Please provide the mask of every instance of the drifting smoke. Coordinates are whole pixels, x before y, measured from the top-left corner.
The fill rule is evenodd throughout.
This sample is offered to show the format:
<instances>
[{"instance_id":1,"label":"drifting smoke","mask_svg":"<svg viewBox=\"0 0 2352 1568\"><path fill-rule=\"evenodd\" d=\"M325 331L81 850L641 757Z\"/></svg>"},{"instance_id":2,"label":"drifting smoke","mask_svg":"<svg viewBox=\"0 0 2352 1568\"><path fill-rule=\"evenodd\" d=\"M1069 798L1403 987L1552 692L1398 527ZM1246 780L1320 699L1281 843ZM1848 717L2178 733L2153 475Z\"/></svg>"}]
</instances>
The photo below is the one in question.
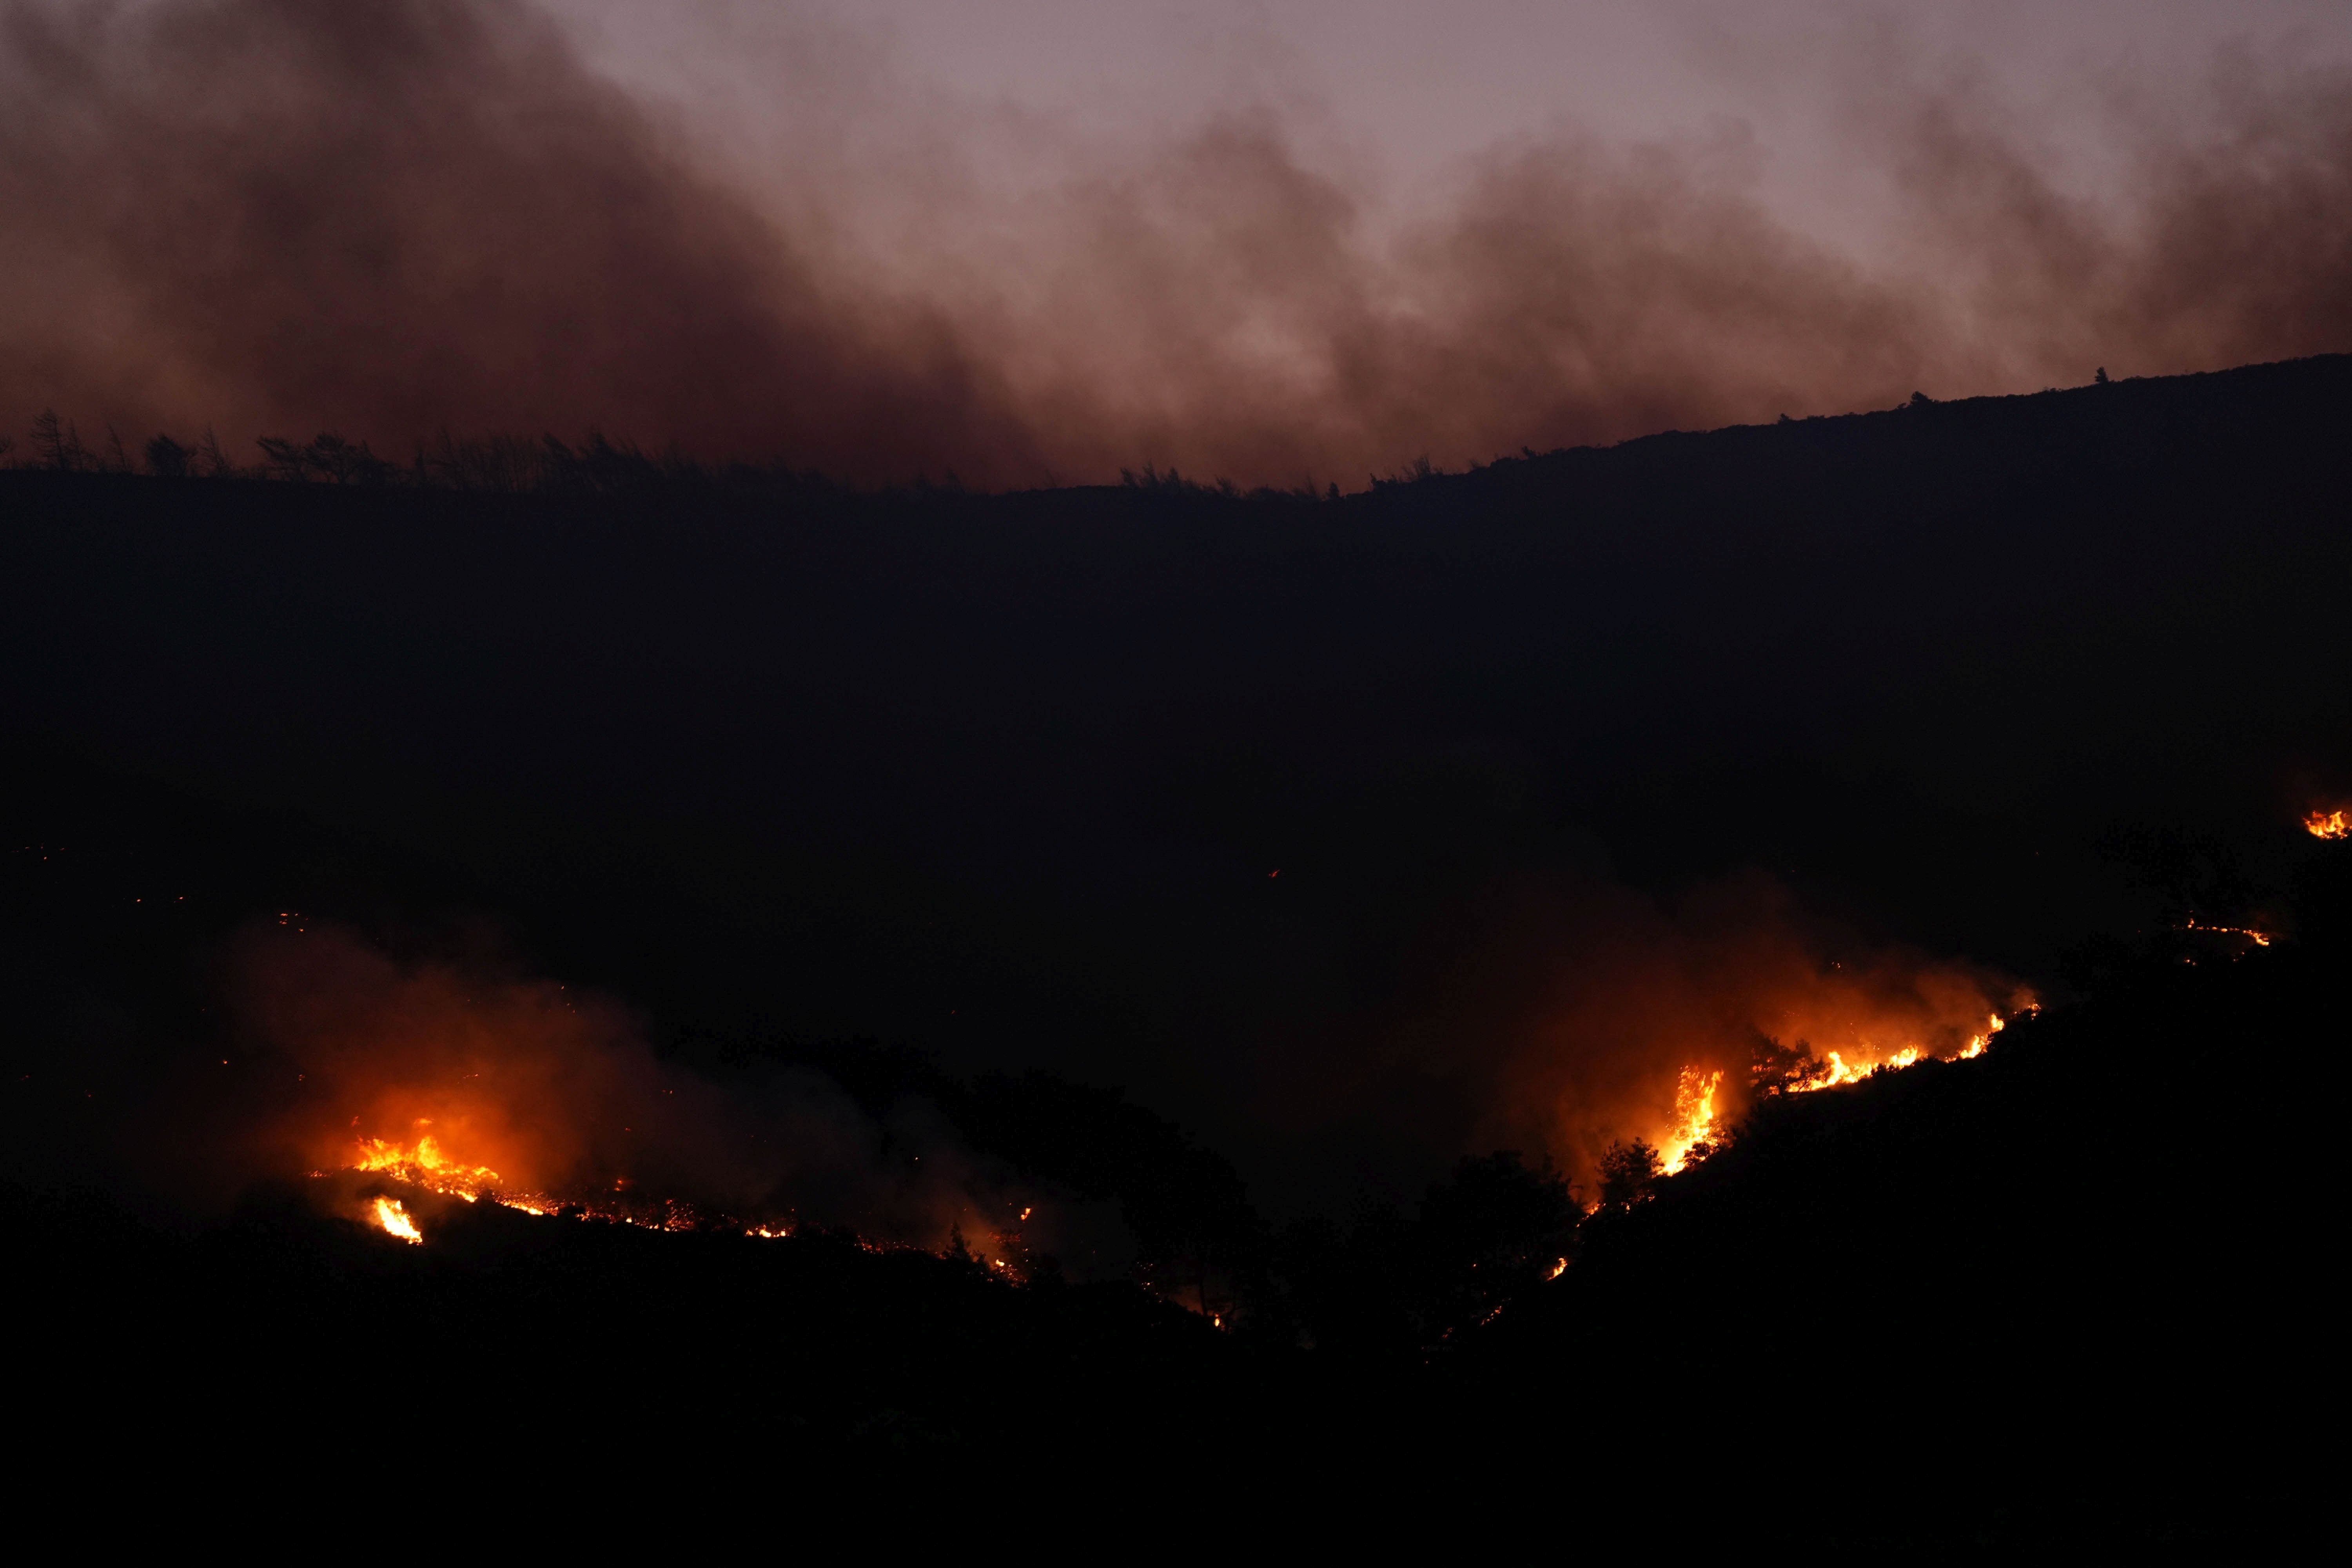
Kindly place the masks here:
<instances>
[{"instance_id":1,"label":"drifting smoke","mask_svg":"<svg viewBox=\"0 0 2352 1568\"><path fill-rule=\"evenodd\" d=\"M829 298L773 230L691 172L621 94L590 79L551 23L509 0L194 0L128 12L110 6L10 7L0 203L13 237L5 357L9 391L146 423L331 421L383 439L454 428L606 426L647 439L861 463L905 437L935 458L1003 448L1017 466L1030 454L968 384L946 331L854 299Z\"/></svg>"},{"instance_id":2,"label":"drifting smoke","mask_svg":"<svg viewBox=\"0 0 2352 1568\"><path fill-rule=\"evenodd\" d=\"M993 485L1101 478L1147 461L1276 484L1726 422L2084 380L2094 364L2163 373L2352 347L2352 86L2340 76L2223 73L2217 132L2148 131L2116 202L2068 197L1968 93L1916 91L1875 110L1869 142L1908 198L1908 260L1870 268L1787 228L1759 204L1739 162L1696 146L1616 147L1568 132L1493 150L1462 183L1450 211L1389 231L1346 181L1311 167L1274 113L1225 115L1172 144L998 204L951 189L918 238L862 249L866 208L928 204L881 171L845 169L788 200L728 174L668 115L591 70L562 28L521 0L166 0L141 6L14 0L0 14L1 406L57 407L127 430L339 431L396 452L437 430L606 431L651 445L781 459L867 479L947 472Z\"/></svg>"},{"instance_id":3,"label":"drifting smoke","mask_svg":"<svg viewBox=\"0 0 2352 1568\"><path fill-rule=\"evenodd\" d=\"M803 1069L720 1086L654 1056L624 1007L551 983L487 975L480 964L403 964L347 932L320 927L297 932L270 929L246 941L230 987L248 1049L267 1054L278 1093L233 1141L245 1177L379 1170L456 1194L495 1195L542 1211L565 1204L657 1218L677 1203L772 1228L813 1222L851 1227L872 1239L939 1247L959 1228L985 1257L997 1231L1042 1208L1023 1237L1050 1251L1082 1217L987 1171L918 1107L901 1107L887 1137L831 1080Z\"/></svg>"},{"instance_id":4,"label":"drifting smoke","mask_svg":"<svg viewBox=\"0 0 2352 1568\"><path fill-rule=\"evenodd\" d=\"M1601 884L1537 904L1517 901L1507 914L1508 938L1478 932L1475 988L1486 994L1484 1016L1425 1019L1419 1029L1432 1075L1451 1068L1475 1112L1466 1145L1543 1151L1590 1195L1601 1155L1614 1143L1640 1138L1673 1158L1705 1129L1691 1115L1702 1103L1720 1135L1752 1105L1759 1064L1777 1068L1782 1087L1827 1086L1882 1067L1974 1054L2003 1020L2033 1005L2032 993L1987 967L1865 941L1808 915L1781 886L1758 876L1700 888L1671 904Z\"/></svg>"}]
</instances>

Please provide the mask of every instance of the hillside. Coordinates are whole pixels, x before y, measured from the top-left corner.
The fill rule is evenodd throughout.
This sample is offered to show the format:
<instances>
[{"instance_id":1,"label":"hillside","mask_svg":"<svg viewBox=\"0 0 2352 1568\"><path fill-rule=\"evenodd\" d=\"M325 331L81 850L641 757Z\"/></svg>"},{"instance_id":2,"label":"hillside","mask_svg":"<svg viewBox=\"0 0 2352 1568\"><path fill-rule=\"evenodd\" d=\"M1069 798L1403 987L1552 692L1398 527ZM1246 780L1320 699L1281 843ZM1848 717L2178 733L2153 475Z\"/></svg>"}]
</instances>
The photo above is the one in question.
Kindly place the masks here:
<instances>
[{"instance_id":1,"label":"hillside","mask_svg":"<svg viewBox=\"0 0 2352 1568\"><path fill-rule=\"evenodd\" d=\"M1312 1234L1280 1237L1226 1331L1129 1284L1004 1279L980 1263L815 1231L772 1241L710 1228L679 1233L424 1198L422 1247L325 1214L297 1189L259 1189L201 1234L177 1237L128 1221L103 1203L8 1190L5 1232L28 1280L17 1321L42 1350L22 1390L45 1423L96 1437L127 1407L142 1413L131 1450L157 1458L226 1432L238 1463L303 1478L322 1461L299 1441L373 1410L391 1426L485 1435L510 1479L553 1482L653 1466L678 1503L842 1474L1016 1489L1042 1473L1096 1498L1183 1497L1209 1514L1389 1488L1384 1515L1485 1537L1507 1521L1439 1510L1440 1481L1543 1499L1567 1486L1580 1537L1638 1543L1670 1518L1684 1541L1944 1555L2098 1544L2206 1550L2263 1539L2302 1514L2320 1461L2305 1418L2326 1339L2323 1228L2338 1198L2325 1153L2296 1130L2340 1090L2347 857L2332 850L2303 884L2309 937L2234 960L2152 951L2084 1001L2016 1026L1980 1060L1916 1067L1830 1091L1769 1100L1713 1158L1567 1230L1465 1176L1432 1191L1412 1219L1359 1221L1349 1300L1335 1300ZM1361 1332L1379 1315L1440 1299L1477 1309L1448 1329L1400 1315L1393 1343ZM1569 1267L1479 1275L1561 1247Z\"/></svg>"},{"instance_id":2,"label":"hillside","mask_svg":"<svg viewBox=\"0 0 2352 1568\"><path fill-rule=\"evenodd\" d=\"M2242 925L2290 866L2305 795L2347 778L2345 443L2352 361L2337 359L1641 441L1390 485L1335 501L1159 486L989 497L677 481L597 498L0 472L0 637L12 843L65 847L110 887L129 856L202 907L205 931L279 908L382 925L473 910L496 919L541 972L624 994L667 1029L891 1040L966 1073L1032 1067L1129 1088L1230 1151L1282 1207L1334 1204L1359 1180L1408 1193L1474 1134L1491 1069L1419 1042L1507 1034L1541 1005L1549 957L1619 908L1759 869L1833 926L1996 965L2047 990L2084 940L2201 915Z\"/></svg>"}]
</instances>

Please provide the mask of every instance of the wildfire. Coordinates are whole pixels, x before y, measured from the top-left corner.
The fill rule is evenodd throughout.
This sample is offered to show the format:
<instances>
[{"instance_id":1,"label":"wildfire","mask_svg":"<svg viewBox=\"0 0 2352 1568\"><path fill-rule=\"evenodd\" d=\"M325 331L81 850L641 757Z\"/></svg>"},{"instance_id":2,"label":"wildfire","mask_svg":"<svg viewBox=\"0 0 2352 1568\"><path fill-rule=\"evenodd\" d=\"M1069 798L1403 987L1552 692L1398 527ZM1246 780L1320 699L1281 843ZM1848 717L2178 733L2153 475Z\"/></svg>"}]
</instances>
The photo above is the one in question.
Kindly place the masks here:
<instances>
[{"instance_id":1,"label":"wildfire","mask_svg":"<svg viewBox=\"0 0 2352 1568\"><path fill-rule=\"evenodd\" d=\"M2307 833L2321 839L2344 839L2352 836L2352 816L2348 816L2346 809L2339 808L2326 811L2314 809L2304 818Z\"/></svg>"},{"instance_id":2,"label":"wildfire","mask_svg":"<svg viewBox=\"0 0 2352 1568\"><path fill-rule=\"evenodd\" d=\"M1678 1079L1672 1130L1659 1141L1660 1167L1664 1174L1675 1174L1712 1153L1719 1134L1716 1099L1724 1073L1693 1066L1683 1068ZM1792 1094L1818 1091L1860 1081L1879 1073L1903 1070L1933 1058L1918 1045L1907 1045L1875 1061L1847 1061L1843 1052L1832 1050L1812 1059L1813 1070L1809 1075L1780 1084L1779 1091ZM1983 1029L1971 1036L1961 1048L1946 1060L1969 1060L1982 1056L2009 1021L1998 1013L1988 1015ZM2027 1003L2020 1011L2028 1016L2038 1009L2038 1004ZM2241 932L2266 945L2266 939L2251 931Z\"/></svg>"},{"instance_id":3,"label":"wildfire","mask_svg":"<svg viewBox=\"0 0 2352 1568\"><path fill-rule=\"evenodd\" d=\"M1662 1167L1666 1174L1680 1173L1696 1158L1702 1158L1712 1142L1717 1117L1715 1099L1724 1073L1690 1067L1684 1068L1677 1084L1674 1130L1661 1142Z\"/></svg>"},{"instance_id":4,"label":"wildfire","mask_svg":"<svg viewBox=\"0 0 2352 1568\"><path fill-rule=\"evenodd\" d=\"M357 1142L358 1152L350 1168L365 1173L389 1174L407 1184L471 1202L496 1187L501 1179L497 1172L485 1166L467 1164L446 1156L434 1135L422 1133L413 1145L402 1145L384 1140L362 1137ZM426 1120L415 1123L419 1130L431 1124Z\"/></svg>"},{"instance_id":5,"label":"wildfire","mask_svg":"<svg viewBox=\"0 0 2352 1568\"><path fill-rule=\"evenodd\" d=\"M1927 1051L1916 1045L1905 1047L1874 1063L1848 1063L1838 1050L1826 1053L1816 1073L1784 1085L1784 1092L1797 1093L1816 1091L1858 1081L1878 1072L1902 1070L1928 1058ZM1969 1060L1983 1055L1994 1036L2006 1026L2007 1020L1998 1014L1988 1015L1985 1028L1971 1037L1949 1060Z\"/></svg>"},{"instance_id":6,"label":"wildfire","mask_svg":"<svg viewBox=\"0 0 2352 1568\"><path fill-rule=\"evenodd\" d=\"M423 1240L421 1234L401 1203L394 1199L379 1196L373 1201L373 1213L377 1221L387 1233L413 1244L421 1244Z\"/></svg>"}]
</instances>

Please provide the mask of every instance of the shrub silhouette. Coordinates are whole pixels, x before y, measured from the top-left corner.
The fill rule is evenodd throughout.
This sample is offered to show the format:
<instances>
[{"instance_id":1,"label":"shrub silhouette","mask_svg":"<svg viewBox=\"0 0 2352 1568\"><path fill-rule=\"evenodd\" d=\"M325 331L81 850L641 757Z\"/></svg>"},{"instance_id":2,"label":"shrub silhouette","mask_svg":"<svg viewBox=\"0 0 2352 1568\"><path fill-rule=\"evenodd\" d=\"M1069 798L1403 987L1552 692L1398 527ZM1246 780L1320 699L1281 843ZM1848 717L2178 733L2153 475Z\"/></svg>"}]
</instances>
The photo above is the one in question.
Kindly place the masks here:
<instances>
[{"instance_id":1,"label":"shrub silhouette","mask_svg":"<svg viewBox=\"0 0 2352 1568\"><path fill-rule=\"evenodd\" d=\"M192 455L188 449L168 436L158 434L145 444L144 456L148 472L159 478L177 479L188 477L192 470Z\"/></svg>"}]
</instances>

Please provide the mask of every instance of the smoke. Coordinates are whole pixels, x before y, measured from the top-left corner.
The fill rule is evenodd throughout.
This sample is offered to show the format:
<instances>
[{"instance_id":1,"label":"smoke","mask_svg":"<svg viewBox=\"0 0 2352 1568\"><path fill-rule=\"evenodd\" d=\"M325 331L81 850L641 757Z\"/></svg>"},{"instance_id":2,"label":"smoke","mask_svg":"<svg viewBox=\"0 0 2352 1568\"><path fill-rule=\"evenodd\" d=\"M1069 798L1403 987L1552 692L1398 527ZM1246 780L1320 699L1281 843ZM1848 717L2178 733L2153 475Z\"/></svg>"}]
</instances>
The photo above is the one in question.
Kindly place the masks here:
<instances>
[{"instance_id":1,"label":"smoke","mask_svg":"<svg viewBox=\"0 0 2352 1568\"><path fill-rule=\"evenodd\" d=\"M1551 1161L1591 1198L1601 1156L1612 1143L1641 1139L1659 1147L1675 1130L1684 1074L1722 1074L1714 1103L1719 1134L1750 1108L1759 1060L1786 1052L1863 1072L1911 1052L1948 1059L2035 999L2027 988L1990 967L1871 938L1809 909L1781 882L1751 873L1658 897L1597 877L1541 879L1499 889L1402 964L1395 1020L1367 1015L1355 1029L1312 1050L1293 1048L1269 1084L1270 1100L1302 1137L1328 1136L1335 1128L1370 1123L1424 1149L1516 1149Z\"/></svg>"},{"instance_id":2,"label":"smoke","mask_svg":"<svg viewBox=\"0 0 2352 1568\"><path fill-rule=\"evenodd\" d=\"M139 425L333 426L390 442L437 430L606 427L649 443L779 455L856 470L904 440L924 460L953 463L1003 451L1008 470L1032 461L1020 431L978 386L944 325L825 289L775 228L700 176L624 94L591 78L554 25L517 0L191 0L139 9L13 5L5 14L7 105L0 132L0 205L16 242L4 374L11 399L45 399Z\"/></svg>"},{"instance_id":3,"label":"smoke","mask_svg":"<svg viewBox=\"0 0 2352 1568\"><path fill-rule=\"evenodd\" d=\"M1503 1068L1503 1121L1537 1131L1567 1169L1587 1178L1611 1142L1639 1136L1657 1145L1673 1131L1677 1090L1685 1069L1723 1075L1716 1107L1727 1121L1744 1109L1759 1048L1778 1047L1823 1060L1833 1051L1848 1068L1866 1069L1909 1051L1948 1058L1988 1032L1989 1019L2032 1002L2031 993L1985 967L1846 937L1804 916L1783 889L1759 878L1706 888L1670 910L1627 897L1576 933L1574 958L1543 985L1536 1009L1510 1046Z\"/></svg>"},{"instance_id":4,"label":"smoke","mask_svg":"<svg viewBox=\"0 0 2352 1568\"><path fill-rule=\"evenodd\" d=\"M1022 1232L1024 1244L1053 1252L1103 1217L1019 1185L961 1147L941 1118L918 1102L901 1105L878 1126L829 1079L806 1069L775 1069L721 1085L654 1055L635 1016L616 1002L509 973L479 957L404 963L347 931L325 926L248 932L237 948L226 988L249 1076L273 1086L213 1142L236 1182L342 1169L361 1159L369 1142L413 1151L426 1138L450 1164L496 1173L484 1184L501 1193L659 1215L669 1199L758 1223L840 1225L874 1239L940 1247L958 1228L989 1256L1023 1211L1042 1210Z\"/></svg>"},{"instance_id":5,"label":"smoke","mask_svg":"<svg viewBox=\"0 0 2352 1568\"><path fill-rule=\"evenodd\" d=\"M1164 139L1097 154L1024 126L1041 178L993 180L940 108L935 156L863 156L833 132L836 96L888 89L791 74L766 175L696 129L692 115L597 73L560 25L522 0L163 0L139 6L13 0L0 13L1 407L58 409L127 431L339 432L397 454L436 431L604 431L655 446L785 460L866 479L948 473L991 485L1100 479L1145 461L1280 484L1690 426L2084 380L2096 363L2123 374L2187 370L2352 346L2352 83L2341 74L2224 60L2202 121L2135 121L2122 176L2096 197L2068 193L1983 92L1856 66L1860 156L1882 163L1903 200L1899 258L1869 262L1790 228L1757 195L1757 150L1739 133L1623 146L1568 128L1489 149L1437 211L1391 215L1343 167L1305 153L1293 115L1240 107Z\"/></svg>"}]
</instances>

